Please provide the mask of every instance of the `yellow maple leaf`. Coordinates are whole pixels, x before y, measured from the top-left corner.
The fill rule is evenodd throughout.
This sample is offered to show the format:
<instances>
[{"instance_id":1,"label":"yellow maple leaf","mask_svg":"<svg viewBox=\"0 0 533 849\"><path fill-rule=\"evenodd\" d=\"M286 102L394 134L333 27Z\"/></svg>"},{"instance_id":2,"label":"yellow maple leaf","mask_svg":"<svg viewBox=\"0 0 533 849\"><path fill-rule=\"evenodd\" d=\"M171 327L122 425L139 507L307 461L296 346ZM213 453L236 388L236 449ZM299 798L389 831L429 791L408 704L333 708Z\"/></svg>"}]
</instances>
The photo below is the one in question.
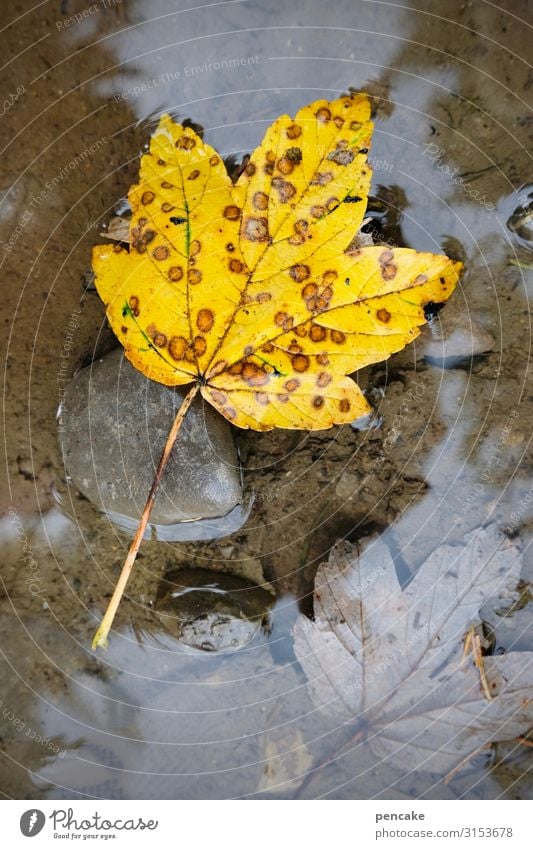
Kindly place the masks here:
<instances>
[{"instance_id":1,"label":"yellow maple leaf","mask_svg":"<svg viewBox=\"0 0 533 849\"><path fill-rule=\"evenodd\" d=\"M136 556L166 462L187 410L197 391L224 416L239 427L266 431L274 427L320 429L353 421L370 409L359 387L348 375L361 367L385 359L414 339L425 320L424 305L445 301L455 289L462 265L443 256L386 246L358 247L355 238L363 220L371 177L367 156L372 130L368 97L360 93L329 102L322 99L301 109L294 119L283 115L270 128L234 186L219 155L192 130L163 115L140 166L140 181L128 192L132 213L129 249L112 244L94 247L93 260L97 290L105 303L108 319L132 364L150 378L170 386L192 384L172 425L147 502L108 609L93 641L93 647L104 646Z\"/></svg>"},{"instance_id":2,"label":"yellow maple leaf","mask_svg":"<svg viewBox=\"0 0 533 849\"><path fill-rule=\"evenodd\" d=\"M168 385L196 383L203 397L236 426L263 431L274 427L319 429L350 422L370 409L358 385L347 375L368 364L387 358L418 336L426 303L446 301L456 286L462 264L443 256L386 246L350 247L363 219L372 174L367 158L372 130L368 97L360 93L329 102L322 99L301 109L294 118L282 115L270 128L234 186L219 155L193 132L164 115L141 162L139 183L128 192L132 215L129 250L113 244L94 248L93 263L98 291L106 305L108 319L132 364L150 378Z\"/></svg>"}]
</instances>

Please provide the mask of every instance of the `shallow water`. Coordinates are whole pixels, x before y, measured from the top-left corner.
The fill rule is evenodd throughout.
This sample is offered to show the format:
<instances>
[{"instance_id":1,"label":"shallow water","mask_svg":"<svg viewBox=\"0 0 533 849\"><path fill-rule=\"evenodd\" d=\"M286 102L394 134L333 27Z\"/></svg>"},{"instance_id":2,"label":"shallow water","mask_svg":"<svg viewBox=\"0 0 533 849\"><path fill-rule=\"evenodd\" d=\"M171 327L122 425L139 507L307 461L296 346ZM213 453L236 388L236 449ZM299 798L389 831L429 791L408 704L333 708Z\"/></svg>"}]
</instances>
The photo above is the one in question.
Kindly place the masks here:
<instances>
[{"instance_id":1,"label":"shallow water","mask_svg":"<svg viewBox=\"0 0 533 849\"><path fill-rule=\"evenodd\" d=\"M314 571L339 537L355 541L380 532L391 547L401 581L405 582L442 541L459 543L465 533L494 520L523 548L525 581L533 580L530 540L532 498L530 472L531 389L527 367L531 341L529 302L533 243L528 209L531 175L530 69L525 60L527 3L508 0L498 8L481 0L401 4L376 0L237 2L111 2L76 19L89 5L81 1L33 6L24 1L10 6L4 53L13 57L6 68L4 123L10 127L2 160L0 223L6 354L4 414L7 473L2 492L1 703L0 788L8 798L60 798L375 797L531 797L529 750L516 743L479 755L450 781L415 770L398 776L392 763L374 763L370 751L313 706L292 645L291 630L300 611L310 613ZM116 580L128 538L81 498L72 497L67 517L53 498L65 485L54 419L64 381L113 341L98 296L84 285L92 245L136 177L138 158L161 111L205 127L205 138L225 156L240 157L255 147L273 118L320 97L334 98L353 86L377 97L370 231L376 239L462 258L467 265L461 288L411 348L358 375L376 409L374 426L307 433L237 434L247 487L257 492L254 508L243 530L216 542L147 542L143 547L107 653L94 656L89 642ZM183 644L158 611L162 577L181 566L232 572L276 591L274 607L254 614L262 620L239 650L203 651ZM468 347L450 362L424 359L424 343L441 338L441 323L491 335L493 345L473 358ZM500 649L533 650L531 603L509 617L493 621Z\"/></svg>"}]
</instances>

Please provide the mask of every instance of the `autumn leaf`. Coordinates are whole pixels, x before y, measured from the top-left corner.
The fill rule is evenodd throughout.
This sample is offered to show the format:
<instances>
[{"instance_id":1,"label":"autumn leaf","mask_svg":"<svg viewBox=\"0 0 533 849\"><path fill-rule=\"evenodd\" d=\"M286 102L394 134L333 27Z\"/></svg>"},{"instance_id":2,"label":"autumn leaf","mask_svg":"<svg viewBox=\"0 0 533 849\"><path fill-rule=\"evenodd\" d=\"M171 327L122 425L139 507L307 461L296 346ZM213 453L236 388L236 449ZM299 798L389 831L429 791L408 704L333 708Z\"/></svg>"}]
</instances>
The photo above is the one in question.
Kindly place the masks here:
<instances>
[{"instance_id":1,"label":"autumn leaf","mask_svg":"<svg viewBox=\"0 0 533 849\"><path fill-rule=\"evenodd\" d=\"M234 186L218 153L190 129L163 115L147 152L141 159L139 183L131 187L128 197L132 211L128 247L119 242L93 248L95 285L105 305L108 318L131 363L148 377L170 386L192 384L170 432L139 524L114 593L93 645L104 645L137 553L166 462L185 414L197 391L235 426L265 431L275 427L321 429L353 421L371 410L358 385L348 375L399 350L416 337L425 319L424 308L429 302L443 303L455 289L462 265L443 256L386 246L359 246L356 237L363 220L372 172L367 158L372 132L369 99L360 93L329 102L322 99L301 109L294 118L283 116L273 123Z\"/></svg>"},{"instance_id":2,"label":"autumn leaf","mask_svg":"<svg viewBox=\"0 0 533 849\"><path fill-rule=\"evenodd\" d=\"M338 723L350 724L357 739L366 740L376 758L405 773L416 769L437 774L450 773L491 742L510 740L528 732L533 723L533 652L518 652L484 657L481 670L469 652L464 658L466 631L479 620L479 610L488 599L515 590L520 576L521 560L518 548L492 525L465 535L462 546L442 545L434 551L405 589L401 590L389 549L381 540L370 544L359 557L356 548L341 542L333 549L328 562L320 566L315 579L314 622L301 615L294 629L296 655L308 679L308 688L315 704Z\"/></svg>"},{"instance_id":3,"label":"autumn leaf","mask_svg":"<svg viewBox=\"0 0 533 849\"><path fill-rule=\"evenodd\" d=\"M129 248L111 244L95 247L93 257L97 289L106 305L108 318L131 363L148 377L167 385L197 384L204 399L238 427L267 430L273 427L319 429L350 422L370 410L358 385L348 375L368 364L385 359L414 339L425 321L424 305L446 301L455 288L462 265L443 256L388 246L353 247L353 240L363 220L372 172L367 157L372 131L369 100L360 93L331 102L320 100L299 110L294 119L283 115L268 129L261 145L252 155L236 185L232 185L220 156L192 130L164 115L141 162L139 183L129 190L132 212Z\"/></svg>"}]
</instances>

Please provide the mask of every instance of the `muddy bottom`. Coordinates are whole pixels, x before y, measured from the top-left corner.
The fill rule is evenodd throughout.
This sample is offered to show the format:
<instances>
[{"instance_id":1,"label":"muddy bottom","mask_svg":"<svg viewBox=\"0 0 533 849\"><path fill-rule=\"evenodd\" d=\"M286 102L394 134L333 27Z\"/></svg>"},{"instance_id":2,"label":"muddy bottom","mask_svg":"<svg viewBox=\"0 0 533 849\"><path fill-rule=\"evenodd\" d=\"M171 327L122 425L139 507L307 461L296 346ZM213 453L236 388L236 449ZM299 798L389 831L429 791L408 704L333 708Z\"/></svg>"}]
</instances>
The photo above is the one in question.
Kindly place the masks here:
<instances>
[{"instance_id":1,"label":"muddy bottom","mask_svg":"<svg viewBox=\"0 0 533 849\"><path fill-rule=\"evenodd\" d=\"M12 56L4 87L4 126L10 127L1 167L0 227L5 361L3 396L6 473L1 492L1 599L0 790L10 798L317 798L529 798L532 792L530 749L516 741L482 751L453 776L397 772L393 763L376 761L368 747L352 744L353 730L316 711L293 648L292 628L300 612L311 614L314 575L338 538L356 542L380 533L393 553L399 578L405 584L435 548L493 522L523 551L525 584L533 580L530 540L532 513L530 434L533 409L527 364L531 340L529 308L533 248L530 205L531 73L525 61L527 2L422 2L413 7L357 2L223 2L210 6L165 0L87 6L72 0L33 8L26 0L9 6L10 27L4 31L4 53ZM253 511L241 531L210 542L144 542L107 651L94 655L90 641L111 594L130 539L68 484L58 445L56 411L71 375L115 344L90 279L90 251L137 176L139 157L162 110L205 129L205 139L234 164L254 148L273 119L319 97L334 98L351 87L372 94L376 126L371 156L374 172L366 229L376 242L438 252L466 262L461 287L410 348L356 375L376 411L365 425L311 433L280 430L265 434L235 431L247 491L256 493ZM168 576L198 568L260 586L261 604L253 609L209 607L204 593L201 626L169 613ZM526 593L523 606L491 623L499 650L533 650L532 608Z\"/></svg>"}]
</instances>

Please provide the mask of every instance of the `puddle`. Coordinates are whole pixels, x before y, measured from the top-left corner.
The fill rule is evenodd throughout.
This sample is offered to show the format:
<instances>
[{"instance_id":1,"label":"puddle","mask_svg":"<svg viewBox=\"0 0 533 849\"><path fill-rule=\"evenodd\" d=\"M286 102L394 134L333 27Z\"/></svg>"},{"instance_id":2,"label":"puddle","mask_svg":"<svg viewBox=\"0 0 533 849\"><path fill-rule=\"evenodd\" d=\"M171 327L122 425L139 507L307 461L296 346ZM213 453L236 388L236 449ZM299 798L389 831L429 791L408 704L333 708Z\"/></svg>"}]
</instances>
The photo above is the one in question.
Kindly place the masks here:
<instances>
[{"instance_id":1,"label":"puddle","mask_svg":"<svg viewBox=\"0 0 533 849\"><path fill-rule=\"evenodd\" d=\"M525 184L514 192L501 203L503 216L507 215L506 221L506 225L511 234L516 245L531 252L533 249L533 185L529 184Z\"/></svg>"},{"instance_id":2,"label":"puddle","mask_svg":"<svg viewBox=\"0 0 533 849\"><path fill-rule=\"evenodd\" d=\"M186 10L167 0L147 5L137 1L90 7L96 10L78 22L83 3L66 2L63 18L56 7L39 6L6 30L12 54L29 50L11 63L6 117L12 130L0 182L1 255L10 320L4 388L7 479L2 491L0 787L12 798L531 798L531 768L519 744L498 748L491 758L482 753L445 785L443 776L415 769L393 778L393 764L376 762L369 747L353 741L353 729L316 710L295 654L291 629L301 612L309 614L316 570L335 542L380 533L394 555L395 566L405 584L441 543L458 544L468 531L495 522L523 552L525 586L533 580L529 536L533 520L529 446L532 398L526 373L530 342L531 180L525 104L529 82L522 52L526 2L513 4L513 14L473 3L437 3L431 13L388 4L337 2L334 15L323 5L280 1L191 4ZM467 267L461 287L415 343L389 360L362 371L357 377L374 407L371 417L352 426L312 432L235 433L247 491L255 496L209 527L181 523L143 544L105 656L89 648L97 624L109 599L129 542L117 516L101 514L64 477L55 417L65 386L77 371L103 354L114 342L91 282L89 253L114 214L127 215L126 192L136 179L140 153L162 111L204 127L204 138L237 166L277 116L354 86L375 96L374 174L366 230L381 244L397 244L461 258ZM497 650L533 650L532 604L527 592L507 615L487 614ZM440 322L470 334L478 327L478 348L453 335L441 354ZM467 355L454 359L456 338Z\"/></svg>"}]
</instances>

